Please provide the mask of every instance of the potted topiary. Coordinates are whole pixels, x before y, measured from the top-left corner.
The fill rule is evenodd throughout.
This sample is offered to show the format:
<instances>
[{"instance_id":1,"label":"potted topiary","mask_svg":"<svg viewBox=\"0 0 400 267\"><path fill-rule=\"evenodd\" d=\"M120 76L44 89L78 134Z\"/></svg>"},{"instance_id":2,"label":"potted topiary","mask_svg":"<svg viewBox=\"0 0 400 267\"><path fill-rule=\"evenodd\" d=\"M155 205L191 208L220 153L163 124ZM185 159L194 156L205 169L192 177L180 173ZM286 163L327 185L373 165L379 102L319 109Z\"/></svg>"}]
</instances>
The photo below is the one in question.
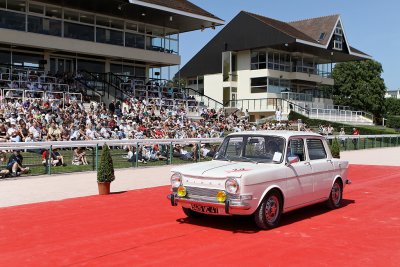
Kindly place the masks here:
<instances>
[{"instance_id":1,"label":"potted topiary","mask_svg":"<svg viewBox=\"0 0 400 267\"><path fill-rule=\"evenodd\" d=\"M339 160L340 156L340 145L338 139L335 137L333 140L331 147L331 153L333 158L338 158Z\"/></svg>"},{"instance_id":2,"label":"potted topiary","mask_svg":"<svg viewBox=\"0 0 400 267\"><path fill-rule=\"evenodd\" d=\"M99 193L101 195L105 195L110 193L110 183L115 180L115 177L113 163L109 148L107 144L106 143L103 147L99 167L98 165L97 178Z\"/></svg>"}]
</instances>

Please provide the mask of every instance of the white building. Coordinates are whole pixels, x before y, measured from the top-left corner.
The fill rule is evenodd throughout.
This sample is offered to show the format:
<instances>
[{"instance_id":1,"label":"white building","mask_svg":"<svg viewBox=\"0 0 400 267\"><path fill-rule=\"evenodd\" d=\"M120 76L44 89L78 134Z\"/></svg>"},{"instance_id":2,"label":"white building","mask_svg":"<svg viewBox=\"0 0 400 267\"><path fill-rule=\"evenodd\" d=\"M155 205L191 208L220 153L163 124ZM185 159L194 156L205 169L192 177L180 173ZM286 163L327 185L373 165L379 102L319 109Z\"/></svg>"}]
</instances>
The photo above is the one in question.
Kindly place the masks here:
<instances>
[{"instance_id":1,"label":"white building","mask_svg":"<svg viewBox=\"0 0 400 267\"><path fill-rule=\"evenodd\" d=\"M370 56L350 46L340 16L335 15L292 22L287 23L258 15L242 11L230 22L196 55L181 69L180 76L187 79L189 87L220 103L224 107L249 111L251 121L270 116L278 109L282 110L285 117L291 109L299 110L309 114L321 110L333 109L333 103L330 92L334 82L331 76L331 72L335 63L358 60L370 59Z\"/></svg>"}]
</instances>

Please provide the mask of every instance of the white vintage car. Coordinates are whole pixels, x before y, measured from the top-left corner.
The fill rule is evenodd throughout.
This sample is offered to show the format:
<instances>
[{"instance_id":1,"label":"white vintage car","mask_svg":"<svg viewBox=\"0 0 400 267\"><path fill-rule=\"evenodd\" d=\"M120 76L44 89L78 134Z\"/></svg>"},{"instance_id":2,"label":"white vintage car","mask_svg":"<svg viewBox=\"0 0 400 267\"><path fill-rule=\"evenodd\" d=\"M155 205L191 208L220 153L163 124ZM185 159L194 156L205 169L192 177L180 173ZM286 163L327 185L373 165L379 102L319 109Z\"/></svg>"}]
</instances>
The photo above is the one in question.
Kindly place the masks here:
<instances>
[{"instance_id":1,"label":"white vintage car","mask_svg":"<svg viewBox=\"0 0 400 267\"><path fill-rule=\"evenodd\" d=\"M229 134L224 140L212 161L187 165L174 168L171 177L172 193L168 196L173 206L181 205L185 214L190 217L197 217L201 214L220 215L253 215L257 226L264 229L277 227L282 213L320 202L326 202L329 208L335 209L341 205L344 186L352 182L347 178L348 168L348 162L332 158L329 147L324 137L315 133L280 131L253 131Z\"/></svg>"}]
</instances>

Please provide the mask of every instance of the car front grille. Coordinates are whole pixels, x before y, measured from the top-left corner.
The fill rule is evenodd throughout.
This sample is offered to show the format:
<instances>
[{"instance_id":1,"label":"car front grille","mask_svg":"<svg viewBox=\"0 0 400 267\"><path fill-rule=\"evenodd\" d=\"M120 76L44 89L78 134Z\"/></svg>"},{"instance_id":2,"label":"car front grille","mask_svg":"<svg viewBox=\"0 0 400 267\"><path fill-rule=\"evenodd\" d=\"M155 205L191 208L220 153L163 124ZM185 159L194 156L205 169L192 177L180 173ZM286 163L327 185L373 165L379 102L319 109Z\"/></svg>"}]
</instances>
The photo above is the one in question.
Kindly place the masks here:
<instances>
[{"instance_id":1,"label":"car front grille","mask_svg":"<svg viewBox=\"0 0 400 267\"><path fill-rule=\"evenodd\" d=\"M186 187L187 192L187 196L190 198L192 196L197 196L211 198L216 198L217 193L221 191L222 190L216 189L201 188L195 187ZM237 195L227 193L227 198L230 199L239 199L239 196Z\"/></svg>"}]
</instances>

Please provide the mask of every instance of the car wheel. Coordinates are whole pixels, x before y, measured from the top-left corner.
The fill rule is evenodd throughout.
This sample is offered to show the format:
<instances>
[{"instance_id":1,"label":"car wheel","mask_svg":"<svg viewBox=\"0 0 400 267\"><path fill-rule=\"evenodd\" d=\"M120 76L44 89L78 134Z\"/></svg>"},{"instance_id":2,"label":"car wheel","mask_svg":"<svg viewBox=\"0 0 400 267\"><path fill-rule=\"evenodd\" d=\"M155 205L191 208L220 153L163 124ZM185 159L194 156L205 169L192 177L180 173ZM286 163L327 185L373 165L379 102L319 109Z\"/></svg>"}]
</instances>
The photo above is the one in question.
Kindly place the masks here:
<instances>
[{"instance_id":1,"label":"car wheel","mask_svg":"<svg viewBox=\"0 0 400 267\"><path fill-rule=\"evenodd\" d=\"M254 215L255 217L255 221L258 227L264 229L270 229L276 227L279 223L282 211L282 199L280 194L277 191L273 190L268 193L257 210Z\"/></svg>"},{"instance_id":2,"label":"car wheel","mask_svg":"<svg viewBox=\"0 0 400 267\"><path fill-rule=\"evenodd\" d=\"M329 198L327 201L327 206L331 209L336 209L340 207L341 205L343 193L343 187L340 181L341 180L336 180L333 185L330 193Z\"/></svg>"},{"instance_id":3,"label":"car wheel","mask_svg":"<svg viewBox=\"0 0 400 267\"><path fill-rule=\"evenodd\" d=\"M189 208L182 207L182 209L186 216L190 218L198 218L202 216L202 214L198 212L194 211Z\"/></svg>"}]
</instances>

